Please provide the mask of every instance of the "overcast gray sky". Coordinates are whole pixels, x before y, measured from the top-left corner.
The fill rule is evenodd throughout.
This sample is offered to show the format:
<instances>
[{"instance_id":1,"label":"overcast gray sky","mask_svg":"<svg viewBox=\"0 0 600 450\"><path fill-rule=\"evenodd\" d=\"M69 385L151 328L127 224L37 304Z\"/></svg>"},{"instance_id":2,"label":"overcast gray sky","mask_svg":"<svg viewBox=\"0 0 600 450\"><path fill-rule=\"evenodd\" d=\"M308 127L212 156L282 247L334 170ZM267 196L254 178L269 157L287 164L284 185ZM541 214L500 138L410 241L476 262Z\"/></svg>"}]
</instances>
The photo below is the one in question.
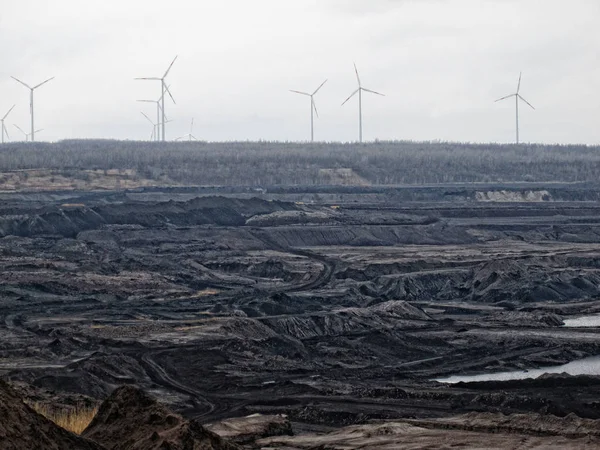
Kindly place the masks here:
<instances>
[{"instance_id":1,"label":"overcast gray sky","mask_svg":"<svg viewBox=\"0 0 600 450\"><path fill-rule=\"evenodd\" d=\"M36 91L36 128L45 128L37 140L73 138L148 139L151 129L139 110L154 117L153 106L136 103L136 99L159 97L159 82L134 81L133 77L161 75L175 55L180 55L168 79L177 105L168 104L168 139L188 133L190 118L195 117L194 135L205 140L304 140L309 138L309 99L290 93L290 89L312 91L326 78L330 79L316 98L320 116L315 125L316 140L356 141L358 124L355 98L341 108L340 104L357 87L352 64L356 62L365 87L385 93L387 97L364 96L364 139L392 139L512 142L514 138L514 102L493 103L496 98L515 92L519 71L523 70L522 95L538 109L522 108L521 125L523 142L600 144L600 0L295 0L5 0L0 11L0 116L14 103L18 104L7 121L11 138L19 137L13 122L26 129L29 122L28 91L10 78L10 74L34 85L53 75L56 79Z\"/></svg>"}]
</instances>

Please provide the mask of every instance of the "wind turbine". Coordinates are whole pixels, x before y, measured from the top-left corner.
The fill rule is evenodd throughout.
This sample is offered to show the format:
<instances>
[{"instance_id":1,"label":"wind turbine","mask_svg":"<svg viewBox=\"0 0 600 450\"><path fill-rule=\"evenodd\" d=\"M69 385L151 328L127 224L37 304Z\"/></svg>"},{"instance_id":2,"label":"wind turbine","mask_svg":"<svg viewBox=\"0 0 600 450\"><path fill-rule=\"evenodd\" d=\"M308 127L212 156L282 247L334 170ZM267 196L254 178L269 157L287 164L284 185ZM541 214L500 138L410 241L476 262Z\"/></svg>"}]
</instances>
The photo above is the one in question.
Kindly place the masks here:
<instances>
[{"instance_id":1,"label":"wind turbine","mask_svg":"<svg viewBox=\"0 0 600 450\"><path fill-rule=\"evenodd\" d=\"M139 102L143 102L152 103L156 104L157 108L157 114L156 123L157 125L161 123L160 119L161 111L162 111L161 104L162 98L163 100L164 92L158 100L136 100ZM160 140L160 129L157 129L155 140L158 141ZM168 89L171 86L167 86ZM168 121L168 119L166 123L170 122Z\"/></svg>"},{"instance_id":2,"label":"wind turbine","mask_svg":"<svg viewBox=\"0 0 600 450\"><path fill-rule=\"evenodd\" d=\"M315 102L314 101L314 97L327 81L327 79L311 94L301 91L291 90L291 92L310 97L311 103L310 109L311 113L311 142L314 142L314 113L319 117Z\"/></svg>"},{"instance_id":3,"label":"wind turbine","mask_svg":"<svg viewBox=\"0 0 600 450\"><path fill-rule=\"evenodd\" d=\"M35 137L34 120L34 90L40 87L55 78L52 77L33 87L31 87L27 84L13 76L10 77L13 79L23 85L30 90L30 103L31 125L31 131L30 133L32 142L35 141Z\"/></svg>"},{"instance_id":4,"label":"wind turbine","mask_svg":"<svg viewBox=\"0 0 600 450\"><path fill-rule=\"evenodd\" d=\"M8 137L9 139L9 135L4 122L7 117L14 108L17 105L13 105L4 116L0 121L1 123L1 127L0 132L2 136L1 141L3 143L5 143L5 134L7 139Z\"/></svg>"},{"instance_id":5,"label":"wind turbine","mask_svg":"<svg viewBox=\"0 0 600 450\"><path fill-rule=\"evenodd\" d=\"M192 118L190 128L190 133L187 134L182 136L175 139L176 141L181 140L186 137L189 137L189 141L192 141L192 139L197 141L198 140L192 133L194 121L194 118Z\"/></svg>"},{"instance_id":6,"label":"wind turbine","mask_svg":"<svg viewBox=\"0 0 600 450\"><path fill-rule=\"evenodd\" d=\"M514 96L515 97L516 113L516 143L519 144L519 99L526 103L530 107L535 110L535 108L526 100L520 95L520 87L521 85L522 71L519 76L519 79L516 93L508 95L497 100L494 102L498 102L510 98Z\"/></svg>"},{"instance_id":7,"label":"wind turbine","mask_svg":"<svg viewBox=\"0 0 600 450\"><path fill-rule=\"evenodd\" d=\"M154 140L158 141L158 134L160 130L160 125L162 125L163 124L159 122L155 123L143 112L140 113L153 125L153 131L150 137L150 140ZM173 121L168 119L167 118L166 123L169 123Z\"/></svg>"},{"instance_id":8,"label":"wind turbine","mask_svg":"<svg viewBox=\"0 0 600 450\"><path fill-rule=\"evenodd\" d=\"M161 103L162 119L161 126L162 124L162 141L166 141L165 126L166 122L165 113L165 105L164 96L165 92L167 92L175 105L176 103L168 87L165 82L166 77L171 69L177 58L177 55L171 63L166 71L162 77L156 77L134 78L137 80L150 80L161 81L161 95L160 99Z\"/></svg>"},{"instance_id":9,"label":"wind turbine","mask_svg":"<svg viewBox=\"0 0 600 450\"><path fill-rule=\"evenodd\" d=\"M32 133L27 133L17 125L15 124L13 124L16 128L24 134L25 138L25 142L27 142L29 141L29 137L32 136ZM35 130L35 132L40 132L44 130L42 129L37 129L39 130Z\"/></svg>"},{"instance_id":10,"label":"wind turbine","mask_svg":"<svg viewBox=\"0 0 600 450\"><path fill-rule=\"evenodd\" d=\"M362 87L361 81L357 69L356 64L354 64L355 71L358 83L358 89L351 94L342 104L342 106L349 101L352 97L358 93L359 99L359 142L363 142L362 119L362 91L382 96L384 96L384 94Z\"/></svg>"},{"instance_id":11,"label":"wind turbine","mask_svg":"<svg viewBox=\"0 0 600 450\"><path fill-rule=\"evenodd\" d=\"M157 129L159 128L160 122L155 123L143 112L140 113L152 124L153 128L150 138L150 140L157 141L158 141L158 134Z\"/></svg>"},{"instance_id":12,"label":"wind turbine","mask_svg":"<svg viewBox=\"0 0 600 450\"><path fill-rule=\"evenodd\" d=\"M158 141L160 140L160 130L156 129L160 123L160 115L161 109L160 104L160 100L138 100L138 102L142 102L155 103L157 106L157 110L156 114L157 114L156 120L157 120L155 124L153 122L154 128L155 126L155 131L153 131L153 140ZM143 115L147 117L145 114Z\"/></svg>"}]
</instances>

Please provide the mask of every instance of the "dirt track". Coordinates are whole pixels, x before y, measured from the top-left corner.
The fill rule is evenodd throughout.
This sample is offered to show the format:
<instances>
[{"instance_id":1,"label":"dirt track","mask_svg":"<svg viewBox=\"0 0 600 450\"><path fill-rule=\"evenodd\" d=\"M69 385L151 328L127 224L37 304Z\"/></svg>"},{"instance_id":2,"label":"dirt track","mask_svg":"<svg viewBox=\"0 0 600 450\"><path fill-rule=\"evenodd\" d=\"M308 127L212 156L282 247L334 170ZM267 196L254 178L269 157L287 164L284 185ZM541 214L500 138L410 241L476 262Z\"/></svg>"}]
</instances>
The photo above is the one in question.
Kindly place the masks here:
<instances>
[{"instance_id":1,"label":"dirt track","mask_svg":"<svg viewBox=\"0 0 600 450\"><path fill-rule=\"evenodd\" d=\"M4 194L0 206L0 264L4 268L0 282L0 370L6 379L27 383L39 398L87 396L102 400L116 385L135 382L186 415L206 422L255 412L286 413L296 422L341 426L377 419L448 417L462 412L536 412L599 418L600 381L592 377L526 382L447 386L429 380L445 375L534 368L600 354L600 329L560 329L564 318L600 312L600 204L595 202L596 188L552 185L550 201L515 202L524 196L506 194L508 186L486 187L484 196L460 186L423 189L325 189L327 199L313 204L315 188L262 193L263 199L211 197L211 192L170 189L115 193Z\"/></svg>"}]
</instances>

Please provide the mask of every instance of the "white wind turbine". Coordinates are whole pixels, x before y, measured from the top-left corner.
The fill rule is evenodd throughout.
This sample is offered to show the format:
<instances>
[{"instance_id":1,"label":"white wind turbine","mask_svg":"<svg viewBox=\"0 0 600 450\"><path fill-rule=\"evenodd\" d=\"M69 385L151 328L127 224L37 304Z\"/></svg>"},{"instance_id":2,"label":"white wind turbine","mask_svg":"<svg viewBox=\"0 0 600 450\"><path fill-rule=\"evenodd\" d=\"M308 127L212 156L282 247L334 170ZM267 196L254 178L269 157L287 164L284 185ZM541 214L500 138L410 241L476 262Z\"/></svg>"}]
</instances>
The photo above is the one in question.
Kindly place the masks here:
<instances>
[{"instance_id":1,"label":"white wind turbine","mask_svg":"<svg viewBox=\"0 0 600 450\"><path fill-rule=\"evenodd\" d=\"M310 101L311 133L311 142L314 142L314 113L319 117L315 102L314 97L327 81L326 79L312 94L300 91L294 90L290 90L291 92L310 97Z\"/></svg>"},{"instance_id":2,"label":"white wind turbine","mask_svg":"<svg viewBox=\"0 0 600 450\"><path fill-rule=\"evenodd\" d=\"M158 141L158 136L160 129L160 125L162 125L163 124L159 122L155 123L143 112L140 113L153 125L153 130L151 134L150 139L152 141L154 140ZM167 118L166 123L169 123L173 121L168 119Z\"/></svg>"},{"instance_id":3,"label":"white wind turbine","mask_svg":"<svg viewBox=\"0 0 600 450\"><path fill-rule=\"evenodd\" d=\"M342 106L349 101L352 97L358 93L359 99L359 142L363 142L362 118L362 91L382 96L384 96L384 94L362 87L361 81L355 63L354 65L355 71L358 83L358 89L351 94L342 104Z\"/></svg>"},{"instance_id":4,"label":"white wind turbine","mask_svg":"<svg viewBox=\"0 0 600 450\"><path fill-rule=\"evenodd\" d=\"M137 80L150 80L161 81L161 95L160 99L161 103L162 122L159 121L160 125L162 125L162 141L166 140L165 128L165 124L167 123L165 115L165 105L164 96L165 92L168 93L174 104L176 103L168 87L165 82L166 77L171 69L177 58L177 55L171 63L166 71L162 77L154 77L134 78Z\"/></svg>"},{"instance_id":5,"label":"white wind turbine","mask_svg":"<svg viewBox=\"0 0 600 450\"><path fill-rule=\"evenodd\" d=\"M158 139L158 130L160 123L160 122L155 123L143 112L140 113L151 123L153 127L152 132L150 138L151 141L157 141Z\"/></svg>"},{"instance_id":6,"label":"white wind turbine","mask_svg":"<svg viewBox=\"0 0 600 450\"><path fill-rule=\"evenodd\" d=\"M138 102L141 102L154 103L157 105L156 118L156 123L152 122L154 127L151 139L155 141L159 141L160 139L160 131L159 127L160 121L160 115L161 109L160 104L160 100L138 100ZM148 118L143 112L142 114L147 118Z\"/></svg>"},{"instance_id":7,"label":"white wind turbine","mask_svg":"<svg viewBox=\"0 0 600 450\"><path fill-rule=\"evenodd\" d=\"M25 138L25 142L27 142L29 141L29 137L32 136L32 133L27 133L17 125L15 124L13 124L16 128L24 134ZM35 130L35 132L40 132L44 130L42 129L37 129L39 130Z\"/></svg>"},{"instance_id":8,"label":"white wind turbine","mask_svg":"<svg viewBox=\"0 0 600 450\"><path fill-rule=\"evenodd\" d=\"M55 78L52 77L33 87L31 87L27 84L13 76L11 76L13 79L26 87L30 90L30 103L31 125L31 131L29 134L31 137L31 142L35 141L35 134L36 130L34 128L34 90L40 87Z\"/></svg>"},{"instance_id":9,"label":"white wind turbine","mask_svg":"<svg viewBox=\"0 0 600 450\"><path fill-rule=\"evenodd\" d=\"M156 115L157 113L156 122L157 126L157 130L155 134L155 139L153 140L160 141L160 127L158 126L161 122L161 110L162 112L161 102L163 99L164 95L160 95L162 96L157 100L136 100L139 102L153 103L156 104L157 110ZM169 121L168 119L166 123L170 122ZM171 86L167 86L167 90L169 87Z\"/></svg>"},{"instance_id":10,"label":"white wind turbine","mask_svg":"<svg viewBox=\"0 0 600 450\"><path fill-rule=\"evenodd\" d=\"M7 139L9 139L10 138L4 122L7 117L14 108L17 105L13 105L4 116L0 121L1 123L1 127L0 132L2 136L1 141L3 143L5 143L5 134Z\"/></svg>"},{"instance_id":11,"label":"white wind turbine","mask_svg":"<svg viewBox=\"0 0 600 450\"><path fill-rule=\"evenodd\" d=\"M520 87L521 85L522 71L519 76L518 86L516 93L508 95L497 100L494 102L498 102L515 96L516 114L516 143L519 144L519 99L526 103L530 107L535 110L533 106L520 95Z\"/></svg>"},{"instance_id":12,"label":"white wind turbine","mask_svg":"<svg viewBox=\"0 0 600 450\"><path fill-rule=\"evenodd\" d=\"M187 137L189 138L189 141L195 140L197 141L198 139L192 134L194 121L194 118L192 118L190 128L190 133L187 134L182 136L175 139L176 141L181 140Z\"/></svg>"}]
</instances>

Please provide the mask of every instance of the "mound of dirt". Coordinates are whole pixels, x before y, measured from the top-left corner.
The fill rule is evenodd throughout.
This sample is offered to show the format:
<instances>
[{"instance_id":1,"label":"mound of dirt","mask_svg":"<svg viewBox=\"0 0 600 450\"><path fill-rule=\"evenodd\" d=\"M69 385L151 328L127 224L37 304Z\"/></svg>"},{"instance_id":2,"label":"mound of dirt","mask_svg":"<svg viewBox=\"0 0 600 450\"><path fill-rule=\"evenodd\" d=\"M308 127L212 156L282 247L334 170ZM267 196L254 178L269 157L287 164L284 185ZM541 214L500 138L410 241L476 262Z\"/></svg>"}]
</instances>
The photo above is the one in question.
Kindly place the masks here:
<instances>
[{"instance_id":1,"label":"mound of dirt","mask_svg":"<svg viewBox=\"0 0 600 450\"><path fill-rule=\"evenodd\" d=\"M282 415L270 415L254 414L246 417L226 419L218 423L207 425L208 429L229 440L241 444L247 444L261 438L286 435L293 435L292 427L290 422L286 416Z\"/></svg>"},{"instance_id":2,"label":"mound of dirt","mask_svg":"<svg viewBox=\"0 0 600 450\"><path fill-rule=\"evenodd\" d=\"M123 386L115 390L102 404L96 416L82 435L99 443L109 450L152 450L156 449L183 450L191 449L214 450L235 450L239 447L227 442L195 421L188 421L168 409L139 389L132 386Z\"/></svg>"},{"instance_id":3,"label":"mound of dirt","mask_svg":"<svg viewBox=\"0 0 600 450\"><path fill-rule=\"evenodd\" d=\"M600 437L600 420L596 420L581 418L573 414L569 414L565 417L557 417L553 415L543 415L534 413L505 415L501 413L469 413L459 416L429 421L425 420L410 420L412 424L419 426L454 429L481 432L528 434L554 436L560 436L572 438Z\"/></svg>"},{"instance_id":4,"label":"mound of dirt","mask_svg":"<svg viewBox=\"0 0 600 450\"><path fill-rule=\"evenodd\" d=\"M501 449L512 448L576 450L598 448L598 439L592 436L574 439L561 436L537 436L496 432L492 429L487 432L466 431L461 429L437 429L433 425L417 426L402 422L386 422L371 424L350 426L324 434L304 434L296 436L286 436L265 438L256 442L261 448L295 450L324 449L342 449L347 450L372 449L386 450L399 449L436 449L440 448Z\"/></svg>"},{"instance_id":5,"label":"mound of dirt","mask_svg":"<svg viewBox=\"0 0 600 450\"><path fill-rule=\"evenodd\" d=\"M255 215L266 215L289 210L291 215L296 206L291 202L269 202L254 198L246 200L215 197L205 197L182 202L173 201L149 203L123 202L119 204L99 205L91 207L53 206L31 211L23 215L5 215L0 217L0 236L14 235L19 236L56 235L75 237L78 233L90 230L95 230L107 225L133 225L148 227L213 225L230 226L243 226L247 219Z\"/></svg>"},{"instance_id":6,"label":"mound of dirt","mask_svg":"<svg viewBox=\"0 0 600 450\"><path fill-rule=\"evenodd\" d=\"M0 447L4 450L24 450L39 449L60 450L64 449L77 450L104 450L101 446L96 443L76 435L58 426L49 420L35 412L32 408L26 405L6 383L0 380Z\"/></svg>"}]
</instances>

